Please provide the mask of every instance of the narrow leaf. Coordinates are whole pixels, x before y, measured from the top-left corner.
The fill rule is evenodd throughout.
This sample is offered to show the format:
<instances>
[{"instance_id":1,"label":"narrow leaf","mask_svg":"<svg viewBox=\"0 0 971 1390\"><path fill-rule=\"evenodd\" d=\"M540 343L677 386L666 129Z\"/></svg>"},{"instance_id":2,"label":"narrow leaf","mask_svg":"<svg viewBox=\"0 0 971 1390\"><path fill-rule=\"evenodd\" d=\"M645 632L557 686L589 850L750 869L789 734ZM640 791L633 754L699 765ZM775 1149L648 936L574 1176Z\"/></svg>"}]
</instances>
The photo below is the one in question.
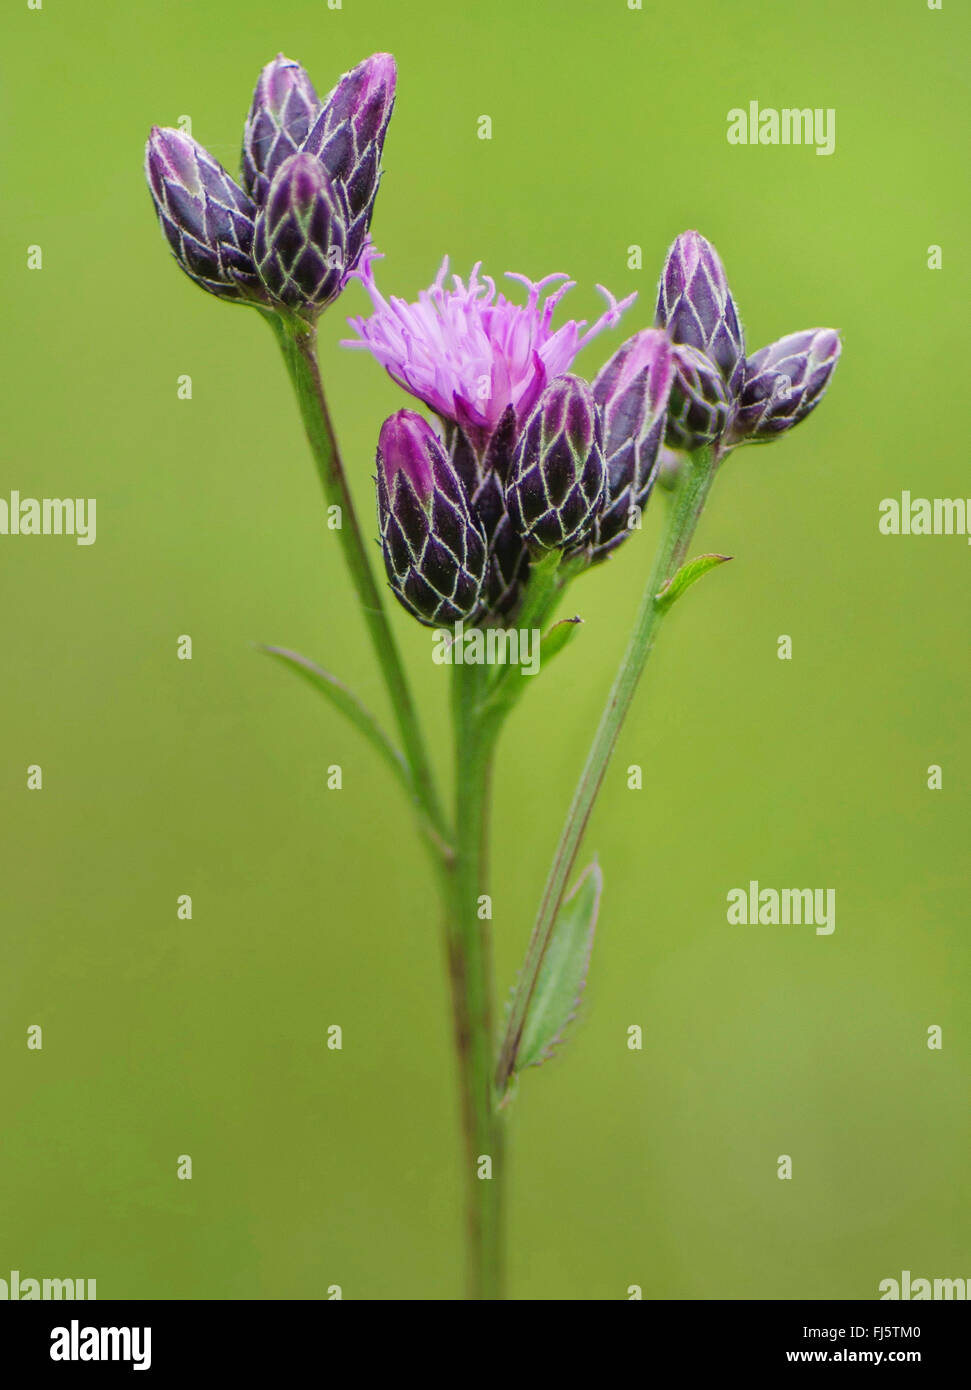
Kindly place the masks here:
<instances>
[{"instance_id":1,"label":"narrow leaf","mask_svg":"<svg viewBox=\"0 0 971 1390\"><path fill-rule=\"evenodd\" d=\"M260 649L277 660L299 675L343 713L381 754L403 784L410 799L415 796L407 763L377 720L350 689L335 676L298 653L279 647L260 644Z\"/></svg>"},{"instance_id":2,"label":"narrow leaf","mask_svg":"<svg viewBox=\"0 0 971 1390\"><path fill-rule=\"evenodd\" d=\"M570 895L562 903L526 1014L514 1066L516 1072L532 1065L538 1065L553 1055L554 1048L562 1041L565 1030L576 1014L585 985L599 908L603 879L599 865L595 860L583 874Z\"/></svg>"},{"instance_id":3,"label":"narrow leaf","mask_svg":"<svg viewBox=\"0 0 971 1390\"><path fill-rule=\"evenodd\" d=\"M547 663L560 653L575 636L584 620L576 616L569 619L563 619L554 624L542 638L541 647L541 660Z\"/></svg>"},{"instance_id":4,"label":"narrow leaf","mask_svg":"<svg viewBox=\"0 0 971 1390\"><path fill-rule=\"evenodd\" d=\"M704 554L686 562L662 588L656 597L656 601L659 607L666 610L694 583L711 569L734 558L719 554Z\"/></svg>"}]
</instances>

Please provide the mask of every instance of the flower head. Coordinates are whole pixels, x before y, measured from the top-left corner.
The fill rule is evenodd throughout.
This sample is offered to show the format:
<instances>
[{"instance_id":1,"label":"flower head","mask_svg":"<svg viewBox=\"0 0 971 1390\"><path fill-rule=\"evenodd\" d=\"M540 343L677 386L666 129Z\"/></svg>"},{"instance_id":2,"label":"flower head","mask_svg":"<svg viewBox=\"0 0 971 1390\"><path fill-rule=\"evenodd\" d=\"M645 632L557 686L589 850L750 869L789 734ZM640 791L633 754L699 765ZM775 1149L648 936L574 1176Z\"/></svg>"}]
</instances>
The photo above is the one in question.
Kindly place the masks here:
<instances>
[{"instance_id":1,"label":"flower head","mask_svg":"<svg viewBox=\"0 0 971 1390\"><path fill-rule=\"evenodd\" d=\"M486 544L481 525L471 512L466 493L447 456L440 438L422 416L404 409L385 420L380 433L377 456L378 516L388 582L403 605L425 624L432 625L470 617L478 606L485 572Z\"/></svg>"},{"instance_id":2,"label":"flower head","mask_svg":"<svg viewBox=\"0 0 971 1390\"><path fill-rule=\"evenodd\" d=\"M310 77L299 64L287 58L281 53L263 69L257 82L251 107L244 129L242 164L243 185L258 204L264 203L273 177L282 163L299 150L320 109L320 102Z\"/></svg>"},{"instance_id":3,"label":"flower head","mask_svg":"<svg viewBox=\"0 0 971 1390\"><path fill-rule=\"evenodd\" d=\"M669 404L665 440L669 447L690 451L719 439L728 427L732 407L723 378L710 358L701 350L688 345L676 345L672 354L674 377Z\"/></svg>"},{"instance_id":4,"label":"flower head","mask_svg":"<svg viewBox=\"0 0 971 1390\"><path fill-rule=\"evenodd\" d=\"M289 157L280 165L270 185L265 205L256 216L253 252L260 278L275 302L298 308L310 306L322 307L338 296L345 281L345 258L347 254L346 201L340 186L332 182L318 161L302 151Z\"/></svg>"},{"instance_id":5,"label":"flower head","mask_svg":"<svg viewBox=\"0 0 971 1390\"><path fill-rule=\"evenodd\" d=\"M755 353L746 361L745 378L733 431L733 442L769 442L804 419L818 404L827 389L841 353L840 335L832 329L812 329L788 335Z\"/></svg>"},{"instance_id":6,"label":"flower head","mask_svg":"<svg viewBox=\"0 0 971 1390\"><path fill-rule=\"evenodd\" d=\"M494 279L480 274L481 262L474 266L467 283L454 274L447 286L448 258L443 261L435 282L412 303L396 297L386 300L376 286L371 263L378 253L367 247L356 271L375 308L370 317L349 320L359 337L344 345L368 349L394 379L443 418L460 426L478 453L482 454L508 406L512 406L520 429L550 380L568 371L579 351L608 326L615 324L637 295L619 301L598 285L609 306L593 325L571 320L554 329L551 322L557 305L574 283L559 272L534 283L521 274L506 273L508 278L521 282L527 292L526 304L516 304L497 291Z\"/></svg>"},{"instance_id":7,"label":"flower head","mask_svg":"<svg viewBox=\"0 0 971 1390\"><path fill-rule=\"evenodd\" d=\"M594 558L601 559L626 539L647 501L656 476L658 454L664 435L667 408L674 372L673 351L668 337L658 329L645 329L626 341L600 370L592 385L592 394L602 414L604 451L607 470L607 485L603 508L597 516L594 533Z\"/></svg>"},{"instance_id":8,"label":"flower head","mask_svg":"<svg viewBox=\"0 0 971 1390\"><path fill-rule=\"evenodd\" d=\"M146 176L161 228L179 265L198 285L221 298L245 302L260 297L260 287L252 252L256 207L246 193L199 143L178 130L153 128L146 147Z\"/></svg>"},{"instance_id":9,"label":"flower head","mask_svg":"<svg viewBox=\"0 0 971 1390\"><path fill-rule=\"evenodd\" d=\"M673 342L693 347L705 353L718 368L725 381L729 402L734 401L741 387L744 370L744 337L723 264L715 248L698 231L687 231L678 236L669 250L659 286L656 316L657 325L666 329Z\"/></svg>"},{"instance_id":10,"label":"flower head","mask_svg":"<svg viewBox=\"0 0 971 1390\"><path fill-rule=\"evenodd\" d=\"M340 293L369 243L369 228L380 176L380 158L394 102L396 69L390 54L376 53L343 76L322 102L303 67L280 54L261 71L244 129L241 187L201 145L178 131L153 129L147 148L146 174L161 226L180 265L196 282L219 297L297 313L311 320Z\"/></svg>"},{"instance_id":11,"label":"flower head","mask_svg":"<svg viewBox=\"0 0 971 1390\"><path fill-rule=\"evenodd\" d=\"M330 177L344 189L348 208L348 241L357 248L363 245L369 227L380 175L380 159L394 104L396 87L396 64L389 53L376 53L343 76L324 102L302 145L303 150L320 160Z\"/></svg>"}]
</instances>

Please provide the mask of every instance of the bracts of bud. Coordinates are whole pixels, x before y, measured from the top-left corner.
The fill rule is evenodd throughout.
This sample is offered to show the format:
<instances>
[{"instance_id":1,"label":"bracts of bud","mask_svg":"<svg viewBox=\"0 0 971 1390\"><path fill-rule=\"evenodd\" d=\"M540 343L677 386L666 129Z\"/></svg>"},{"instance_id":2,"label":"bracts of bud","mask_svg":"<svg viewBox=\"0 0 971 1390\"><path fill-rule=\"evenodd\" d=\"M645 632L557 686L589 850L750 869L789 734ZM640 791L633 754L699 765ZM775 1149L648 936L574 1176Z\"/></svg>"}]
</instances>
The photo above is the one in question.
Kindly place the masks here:
<instances>
[{"instance_id":1,"label":"bracts of bud","mask_svg":"<svg viewBox=\"0 0 971 1390\"><path fill-rule=\"evenodd\" d=\"M425 625L436 626L472 617L478 609L485 575L486 541L482 527L471 511L466 491L437 434L419 414L403 409L385 421L380 434L377 458L378 517L386 569L391 587L404 606Z\"/></svg>"},{"instance_id":2,"label":"bracts of bud","mask_svg":"<svg viewBox=\"0 0 971 1390\"><path fill-rule=\"evenodd\" d=\"M258 205L265 203L273 177L283 162L298 152L320 110L320 102L310 78L301 66L280 54L262 69L244 129L242 160L242 181L246 190Z\"/></svg>"},{"instance_id":3,"label":"bracts of bud","mask_svg":"<svg viewBox=\"0 0 971 1390\"><path fill-rule=\"evenodd\" d=\"M681 450L693 450L717 440L725 431L731 416L731 405L724 380L717 368L703 352L691 346L676 346L672 355L674 374L670 395L665 437L668 447Z\"/></svg>"},{"instance_id":4,"label":"bracts of bud","mask_svg":"<svg viewBox=\"0 0 971 1390\"><path fill-rule=\"evenodd\" d=\"M656 325L666 330L672 342L696 348L713 362L723 377L729 401L734 402L742 386L745 362L744 337L722 262L715 248L695 230L680 235L670 248L660 280L656 314Z\"/></svg>"},{"instance_id":5,"label":"bracts of bud","mask_svg":"<svg viewBox=\"0 0 971 1390\"><path fill-rule=\"evenodd\" d=\"M605 496L607 477L603 448L603 427L600 412L588 384L578 377L566 374L549 382L527 422L514 451L505 492L506 507L515 531L534 552L575 548L588 540Z\"/></svg>"},{"instance_id":6,"label":"bracts of bud","mask_svg":"<svg viewBox=\"0 0 971 1390\"><path fill-rule=\"evenodd\" d=\"M341 188L333 183L315 158L300 152L284 161L271 183L266 204L256 216L253 250L260 277L272 301L293 309L307 308L315 312L338 296L345 282L347 249L346 206Z\"/></svg>"},{"instance_id":7,"label":"bracts of bud","mask_svg":"<svg viewBox=\"0 0 971 1390\"><path fill-rule=\"evenodd\" d=\"M665 333L650 328L630 337L603 367L592 384L592 394L602 416L607 483L602 510L596 515L593 532L593 559L602 559L629 535L647 501L655 479L659 449L664 436L666 411L674 373L673 351Z\"/></svg>"},{"instance_id":8,"label":"bracts of bud","mask_svg":"<svg viewBox=\"0 0 971 1390\"><path fill-rule=\"evenodd\" d=\"M260 74L244 131L241 188L201 146L180 132L153 130L147 149L146 175L162 228L182 268L200 285L224 299L281 307L312 317L338 295L364 252L380 175L380 158L394 100L396 72L393 57L379 52L343 76L322 104L304 68L279 54Z\"/></svg>"},{"instance_id":9,"label":"bracts of bud","mask_svg":"<svg viewBox=\"0 0 971 1390\"><path fill-rule=\"evenodd\" d=\"M180 131L156 128L152 130L146 149L146 177L162 230L179 265L201 287L223 299L248 303L263 297L252 254L256 208L250 197L202 146Z\"/></svg>"},{"instance_id":10,"label":"bracts of bud","mask_svg":"<svg viewBox=\"0 0 971 1390\"><path fill-rule=\"evenodd\" d=\"M669 251L660 280L655 320L676 346L674 383L671 392L666 442L673 449L691 450L718 440L729 428L743 382L745 368L744 337L722 262L714 247L695 230L677 236Z\"/></svg>"},{"instance_id":11,"label":"bracts of bud","mask_svg":"<svg viewBox=\"0 0 971 1390\"><path fill-rule=\"evenodd\" d=\"M368 233L380 176L380 161L386 134L393 109L396 85L396 67L391 54L378 53L365 60L343 77L326 99L302 146L304 152L317 158L332 181L343 189L348 207L347 235L349 269L356 265Z\"/></svg>"},{"instance_id":12,"label":"bracts of bud","mask_svg":"<svg viewBox=\"0 0 971 1390\"><path fill-rule=\"evenodd\" d=\"M518 431L516 411L509 404L482 449L477 450L462 427L452 422L445 421L445 436L449 457L466 489L473 514L481 524L487 541L486 579L483 591L483 607L491 617L508 616L515 608L520 598L529 565L529 549L514 528L506 507L505 490Z\"/></svg>"},{"instance_id":13,"label":"bracts of bud","mask_svg":"<svg viewBox=\"0 0 971 1390\"><path fill-rule=\"evenodd\" d=\"M830 329L812 329L788 335L755 353L747 362L739 406L731 431L731 443L767 443L806 418L823 397L840 357L841 345L838 333Z\"/></svg>"}]
</instances>

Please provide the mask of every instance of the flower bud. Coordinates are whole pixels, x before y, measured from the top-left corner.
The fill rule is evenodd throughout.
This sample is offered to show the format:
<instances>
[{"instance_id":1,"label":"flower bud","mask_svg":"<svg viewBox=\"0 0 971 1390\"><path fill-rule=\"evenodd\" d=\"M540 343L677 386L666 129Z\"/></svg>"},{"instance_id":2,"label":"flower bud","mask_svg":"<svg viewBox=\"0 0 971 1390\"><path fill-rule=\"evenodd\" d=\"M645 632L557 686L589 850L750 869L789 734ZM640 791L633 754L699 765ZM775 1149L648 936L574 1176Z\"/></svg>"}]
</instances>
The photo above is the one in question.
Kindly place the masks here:
<instances>
[{"instance_id":1,"label":"flower bud","mask_svg":"<svg viewBox=\"0 0 971 1390\"><path fill-rule=\"evenodd\" d=\"M739 409L732 430L732 442L768 442L804 419L818 404L827 388L840 356L841 345L838 333L830 329L814 329L788 335L755 353L747 362Z\"/></svg>"},{"instance_id":2,"label":"flower bud","mask_svg":"<svg viewBox=\"0 0 971 1390\"><path fill-rule=\"evenodd\" d=\"M377 453L378 517L386 569L391 587L404 606L426 625L447 624L473 616L478 606L485 573L486 544L481 525L472 515L467 495L434 429L420 416L404 408L383 422Z\"/></svg>"},{"instance_id":3,"label":"flower bud","mask_svg":"<svg viewBox=\"0 0 971 1390\"><path fill-rule=\"evenodd\" d=\"M704 353L691 346L676 346L673 351L674 376L669 401L665 441L671 448L690 451L712 442L722 435L729 420L730 406L725 384L720 372Z\"/></svg>"},{"instance_id":4,"label":"flower bud","mask_svg":"<svg viewBox=\"0 0 971 1390\"><path fill-rule=\"evenodd\" d=\"M506 506L515 531L535 550L562 549L585 542L604 499L607 477L603 449L603 428L600 413L589 386L578 377L566 375L556 378L545 388L519 439L513 455L505 493Z\"/></svg>"},{"instance_id":5,"label":"flower bud","mask_svg":"<svg viewBox=\"0 0 971 1390\"><path fill-rule=\"evenodd\" d=\"M473 515L481 524L487 543L486 576L481 600L490 616L508 616L517 606L529 566L529 550L516 532L506 509L505 488L518 431L516 411L510 404L504 411L491 435L483 453L478 453L462 427L450 422L445 423L445 437L449 458L465 488Z\"/></svg>"},{"instance_id":6,"label":"flower bud","mask_svg":"<svg viewBox=\"0 0 971 1390\"><path fill-rule=\"evenodd\" d=\"M192 138L176 130L154 127L146 146L146 175L161 227L180 266L194 281L213 294L229 300L245 301L262 298L252 252L256 209L251 199L209 153Z\"/></svg>"},{"instance_id":7,"label":"flower bud","mask_svg":"<svg viewBox=\"0 0 971 1390\"><path fill-rule=\"evenodd\" d=\"M744 338L722 263L713 246L695 230L680 235L670 248L659 286L656 319L657 325L666 329L672 342L694 347L705 353L719 369L727 387L729 401L733 403L741 388L744 371Z\"/></svg>"},{"instance_id":8,"label":"flower bud","mask_svg":"<svg viewBox=\"0 0 971 1390\"><path fill-rule=\"evenodd\" d=\"M355 266L369 227L379 179L381 153L394 102L397 69L391 54L378 53L365 60L343 77L326 99L304 142L305 152L319 159L332 181L342 186L347 197L349 268Z\"/></svg>"},{"instance_id":9,"label":"flower bud","mask_svg":"<svg viewBox=\"0 0 971 1390\"><path fill-rule=\"evenodd\" d=\"M341 191L334 186L317 160L303 152L286 159L273 178L265 206L257 213L253 251L259 274L272 299L290 308L316 310L335 299L344 285L346 264L346 211Z\"/></svg>"},{"instance_id":10,"label":"flower bud","mask_svg":"<svg viewBox=\"0 0 971 1390\"><path fill-rule=\"evenodd\" d=\"M298 151L320 109L320 102L310 78L301 66L279 54L260 74L244 129L242 161L242 179L244 187L259 206L265 202L272 179L282 163Z\"/></svg>"},{"instance_id":11,"label":"flower bud","mask_svg":"<svg viewBox=\"0 0 971 1390\"><path fill-rule=\"evenodd\" d=\"M594 557L600 559L629 535L636 510L643 509L654 482L658 452L665 430L665 414L674 372L671 344L663 332L649 328L628 339L603 367L592 384L592 393L602 415L607 484L603 507L596 517L593 535Z\"/></svg>"}]
</instances>

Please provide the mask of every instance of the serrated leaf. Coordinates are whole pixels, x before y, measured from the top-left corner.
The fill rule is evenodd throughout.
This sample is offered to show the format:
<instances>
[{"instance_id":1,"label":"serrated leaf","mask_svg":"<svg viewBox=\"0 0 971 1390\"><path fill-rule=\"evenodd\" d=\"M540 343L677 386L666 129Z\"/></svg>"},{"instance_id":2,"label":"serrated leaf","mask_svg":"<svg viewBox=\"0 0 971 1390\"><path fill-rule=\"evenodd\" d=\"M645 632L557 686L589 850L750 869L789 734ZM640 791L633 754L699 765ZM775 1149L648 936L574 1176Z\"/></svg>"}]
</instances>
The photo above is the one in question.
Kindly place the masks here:
<instances>
[{"instance_id":1,"label":"serrated leaf","mask_svg":"<svg viewBox=\"0 0 971 1390\"><path fill-rule=\"evenodd\" d=\"M595 860L583 874L570 895L562 903L526 1014L514 1068L516 1073L531 1065L538 1065L551 1056L555 1047L562 1041L565 1030L576 1014L585 985L599 908L603 879L599 865Z\"/></svg>"},{"instance_id":2,"label":"serrated leaf","mask_svg":"<svg viewBox=\"0 0 971 1390\"><path fill-rule=\"evenodd\" d=\"M666 610L694 583L711 569L732 559L733 557L719 554L704 554L686 562L662 588L656 597L656 601L659 607Z\"/></svg>"},{"instance_id":3,"label":"serrated leaf","mask_svg":"<svg viewBox=\"0 0 971 1390\"><path fill-rule=\"evenodd\" d=\"M409 796L413 798L414 790L406 761L377 720L350 689L334 675L298 653L280 647L261 645L260 650L273 657L300 676L346 716L381 754L403 784Z\"/></svg>"}]
</instances>

